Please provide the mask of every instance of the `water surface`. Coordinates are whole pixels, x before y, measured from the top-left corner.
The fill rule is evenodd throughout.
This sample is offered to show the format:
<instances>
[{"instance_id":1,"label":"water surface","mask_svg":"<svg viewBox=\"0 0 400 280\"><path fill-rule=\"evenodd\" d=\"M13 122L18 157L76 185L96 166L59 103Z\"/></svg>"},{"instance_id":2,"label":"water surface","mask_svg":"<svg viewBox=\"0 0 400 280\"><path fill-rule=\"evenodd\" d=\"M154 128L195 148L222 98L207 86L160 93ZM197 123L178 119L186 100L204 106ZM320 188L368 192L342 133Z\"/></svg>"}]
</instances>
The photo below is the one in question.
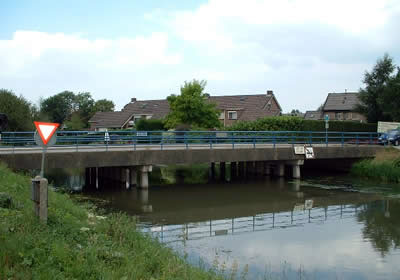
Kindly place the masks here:
<instances>
[{"instance_id":1,"label":"water surface","mask_svg":"<svg viewBox=\"0 0 400 280\"><path fill-rule=\"evenodd\" d=\"M223 270L227 275L234 274L239 278L243 274L249 279L400 279L400 202L396 199L384 199L381 195L311 187L309 183L304 181L288 181L284 179L267 178L259 181L234 183L151 187L148 191L135 189L96 192L90 195L107 200L110 208L121 210L139 217L139 226L141 230L150 234L175 250L193 264Z\"/></svg>"}]
</instances>

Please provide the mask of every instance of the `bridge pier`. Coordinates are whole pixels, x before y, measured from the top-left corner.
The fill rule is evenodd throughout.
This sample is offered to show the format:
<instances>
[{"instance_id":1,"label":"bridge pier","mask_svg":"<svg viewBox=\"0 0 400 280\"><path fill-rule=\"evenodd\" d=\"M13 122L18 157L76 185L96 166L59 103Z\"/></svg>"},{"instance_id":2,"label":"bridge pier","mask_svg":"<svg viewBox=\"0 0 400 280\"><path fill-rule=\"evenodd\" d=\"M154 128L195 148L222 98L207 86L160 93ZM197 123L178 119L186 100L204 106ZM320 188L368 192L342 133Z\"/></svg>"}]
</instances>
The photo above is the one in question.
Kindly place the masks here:
<instances>
[{"instance_id":1,"label":"bridge pier","mask_svg":"<svg viewBox=\"0 0 400 280\"><path fill-rule=\"evenodd\" d=\"M276 167L274 169L274 175L278 176L279 177L283 177L284 175L285 168L285 164L282 162L277 162Z\"/></svg>"},{"instance_id":2,"label":"bridge pier","mask_svg":"<svg viewBox=\"0 0 400 280\"><path fill-rule=\"evenodd\" d=\"M129 168L130 172L129 174L130 176L129 178L130 184L131 187L137 185L137 171L135 167L131 167Z\"/></svg>"},{"instance_id":3,"label":"bridge pier","mask_svg":"<svg viewBox=\"0 0 400 280\"><path fill-rule=\"evenodd\" d=\"M226 163L224 162L220 162L219 166L220 168L220 181L225 181L226 179Z\"/></svg>"},{"instance_id":4,"label":"bridge pier","mask_svg":"<svg viewBox=\"0 0 400 280\"><path fill-rule=\"evenodd\" d=\"M264 175L270 175L271 167L269 163L265 161L264 162Z\"/></svg>"},{"instance_id":5,"label":"bridge pier","mask_svg":"<svg viewBox=\"0 0 400 280\"><path fill-rule=\"evenodd\" d=\"M211 181L214 181L215 179L215 162L211 162L209 176Z\"/></svg>"},{"instance_id":6,"label":"bridge pier","mask_svg":"<svg viewBox=\"0 0 400 280\"><path fill-rule=\"evenodd\" d=\"M296 179L300 179L301 177L300 166L304 164L304 160L296 160L294 161L290 161L286 162L286 164L291 166L292 168L292 178Z\"/></svg>"},{"instance_id":7,"label":"bridge pier","mask_svg":"<svg viewBox=\"0 0 400 280\"><path fill-rule=\"evenodd\" d=\"M140 187L146 189L149 187L148 173L151 172L152 172L152 166L150 165L144 165L146 166L141 166L140 170L141 174L141 176Z\"/></svg>"},{"instance_id":8,"label":"bridge pier","mask_svg":"<svg viewBox=\"0 0 400 280\"><path fill-rule=\"evenodd\" d=\"M230 169L231 181L236 179L237 177L237 162L231 162L230 165Z\"/></svg>"},{"instance_id":9,"label":"bridge pier","mask_svg":"<svg viewBox=\"0 0 400 280\"><path fill-rule=\"evenodd\" d=\"M241 180L244 176L244 162L239 162L238 165L238 175Z\"/></svg>"}]
</instances>

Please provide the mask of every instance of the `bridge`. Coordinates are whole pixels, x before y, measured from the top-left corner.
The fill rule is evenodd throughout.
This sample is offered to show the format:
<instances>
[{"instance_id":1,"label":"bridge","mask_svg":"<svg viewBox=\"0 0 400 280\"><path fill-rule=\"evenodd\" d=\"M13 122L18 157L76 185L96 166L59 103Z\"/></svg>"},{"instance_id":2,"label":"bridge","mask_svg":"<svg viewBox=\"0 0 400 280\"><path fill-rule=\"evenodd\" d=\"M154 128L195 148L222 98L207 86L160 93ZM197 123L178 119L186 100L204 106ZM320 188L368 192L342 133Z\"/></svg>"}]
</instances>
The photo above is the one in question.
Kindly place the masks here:
<instances>
[{"instance_id":1,"label":"bridge","mask_svg":"<svg viewBox=\"0 0 400 280\"><path fill-rule=\"evenodd\" d=\"M148 175L154 165L210 163L210 175L215 176L215 163L219 163L221 177L225 178L226 163L229 163L231 176L243 176L248 172L267 174L273 173L278 176L285 176L285 166L290 166L292 178L300 178L300 165L327 160L341 160L340 165L344 162L373 157L381 147L377 145L378 134L366 132L318 132L296 131L260 131L254 132L242 131L131 131L94 132L90 131L57 131L57 140L55 145L46 149L46 169L51 168L82 167L86 169L87 184L94 184L97 188L99 178L113 179L125 182L127 187L138 184L145 189L149 186ZM2 134L0 144L0 160L6 163L9 167L19 169L39 169L41 164L42 148L35 145L35 132L8 132ZM312 147L313 154L309 160L301 150L305 147Z\"/></svg>"}]
</instances>

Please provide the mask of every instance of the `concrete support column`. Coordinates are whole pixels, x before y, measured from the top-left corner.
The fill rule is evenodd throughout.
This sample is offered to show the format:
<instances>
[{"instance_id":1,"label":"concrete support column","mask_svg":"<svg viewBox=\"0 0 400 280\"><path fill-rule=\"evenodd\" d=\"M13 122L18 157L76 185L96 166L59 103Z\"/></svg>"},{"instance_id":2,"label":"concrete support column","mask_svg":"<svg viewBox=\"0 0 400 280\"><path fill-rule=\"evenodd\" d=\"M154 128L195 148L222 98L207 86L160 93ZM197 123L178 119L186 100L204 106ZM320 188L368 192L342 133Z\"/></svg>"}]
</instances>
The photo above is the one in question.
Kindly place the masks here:
<instances>
[{"instance_id":1,"label":"concrete support column","mask_svg":"<svg viewBox=\"0 0 400 280\"><path fill-rule=\"evenodd\" d=\"M231 177L231 181L236 179L237 175L237 163L235 162L231 162L230 165L230 171Z\"/></svg>"},{"instance_id":2,"label":"concrete support column","mask_svg":"<svg viewBox=\"0 0 400 280\"><path fill-rule=\"evenodd\" d=\"M99 169L97 166L95 169L95 184L97 190L99 187Z\"/></svg>"},{"instance_id":3,"label":"concrete support column","mask_svg":"<svg viewBox=\"0 0 400 280\"><path fill-rule=\"evenodd\" d=\"M256 161L255 164L255 174L256 176L260 176L264 175L264 169L263 171L264 167L263 162L259 161Z\"/></svg>"},{"instance_id":4,"label":"concrete support column","mask_svg":"<svg viewBox=\"0 0 400 280\"><path fill-rule=\"evenodd\" d=\"M124 172L125 172L124 176L125 184L126 189L129 189L131 187L130 182L130 168L125 168Z\"/></svg>"},{"instance_id":5,"label":"concrete support column","mask_svg":"<svg viewBox=\"0 0 400 280\"><path fill-rule=\"evenodd\" d=\"M85 187L88 187L90 184L90 168L85 168Z\"/></svg>"},{"instance_id":6,"label":"concrete support column","mask_svg":"<svg viewBox=\"0 0 400 280\"><path fill-rule=\"evenodd\" d=\"M292 166L292 177L295 179L300 179L301 177L300 166L304 164L304 160L293 160L295 161L290 161L286 162L286 164Z\"/></svg>"},{"instance_id":7,"label":"concrete support column","mask_svg":"<svg viewBox=\"0 0 400 280\"><path fill-rule=\"evenodd\" d=\"M283 162L278 162L276 165L275 171L275 175L281 177L283 177L284 176L285 166Z\"/></svg>"},{"instance_id":8,"label":"concrete support column","mask_svg":"<svg viewBox=\"0 0 400 280\"><path fill-rule=\"evenodd\" d=\"M300 174L300 166L298 165L293 165L292 168L292 177L296 179L300 179L301 175Z\"/></svg>"},{"instance_id":9,"label":"concrete support column","mask_svg":"<svg viewBox=\"0 0 400 280\"><path fill-rule=\"evenodd\" d=\"M215 180L215 162L211 162L210 169L210 179L211 181Z\"/></svg>"},{"instance_id":10,"label":"concrete support column","mask_svg":"<svg viewBox=\"0 0 400 280\"><path fill-rule=\"evenodd\" d=\"M268 162L264 162L264 175L270 175L271 167L269 163Z\"/></svg>"},{"instance_id":11,"label":"concrete support column","mask_svg":"<svg viewBox=\"0 0 400 280\"><path fill-rule=\"evenodd\" d=\"M238 165L238 175L240 178L241 180L244 176L244 162L239 162Z\"/></svg>"},{"instance_id":12,"label":"concrete support column","mask_svg":"<svg viewBox=\"0 0 400 280\"><path fill-rule=\"evenodd\" d=\"M137 185L137 172L136 168L132 167L130 169L130 185L132 186Z\"/></svg>"},{"instance_id":13,"label":"concrete support column","mask_svg":"<svg viewBox=\"0 0 400 280\"><path fill-rule=\"evenodd\" d=\"M220 162L220 179L221 181L225 181L226 179L226 166L225 162Z\"/></svg>"},{"instance_id":14,"label":"concrete support column","mask_svg":"<svg viewBox=\"0 0 400 280\"><path fill-rule=\"evenodd\" d=\"M152 171L152 167L151 165L149 166L141 166L140 170L141 172L141 178L140 187L146 189L149 187L148 173Z\"/></svg>"},{"instance_id":15,"label":"concrete support column","mask_svg":"<svg viewBox=\"0 0 400 280\"><path fill-rule=\"evenodd\" d=\"M250 175L253 175L255 171L254 167L254 163L253 161L249 161L247 162L246 163L246 177L248 178L252 176Z\"/></svg>"}]
</instances>

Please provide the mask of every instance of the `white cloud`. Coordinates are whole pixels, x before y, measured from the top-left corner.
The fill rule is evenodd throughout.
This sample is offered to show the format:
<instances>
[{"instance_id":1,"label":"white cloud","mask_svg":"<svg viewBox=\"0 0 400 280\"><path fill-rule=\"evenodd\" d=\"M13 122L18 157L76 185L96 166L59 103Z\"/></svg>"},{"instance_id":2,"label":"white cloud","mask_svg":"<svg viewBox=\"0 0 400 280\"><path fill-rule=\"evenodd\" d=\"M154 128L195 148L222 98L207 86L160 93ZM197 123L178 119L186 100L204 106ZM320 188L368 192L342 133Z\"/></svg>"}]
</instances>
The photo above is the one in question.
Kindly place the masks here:
<instances>
[{"instance_id":1,"label":"white cloud","mask_svg":"<svg viewBox=\"0 0 400 280\"><path fill-rule=\"evenodd\" d=\"M230 94L248 94L263 93L268 89L273 89L285 112L295 108L302 110L316 109L324 100L329 91L358 90L365 70L369 70L376 60L386 52L398 59L400 38L394 35L400 27L400 3L395 0L378 1L370 0L338 1L298 0L266 1L211 0L195 9L168 12L158 9L143 16L147 26L153 26L153 33L113 39L107 38L89 38L83 34L49 33L37 31L16 31L9 40L0 40L0 67L7 70L0 72L0 87L5 87L26 95L29 100L35 101L41 96L46 97L66 89L77 91L89 91L97 98L111 98L120 108L133 97L144 99L165 98L168 94L179 92L179 87L185 80L204 79L208 81L207 92L217 95Z\"/></svg>"},{"instance_id":2,"label":"white cloud","mask_svg":"<svg viewBox=\"0 0 400 280\"><path fill-rule=\"evenodd\" d=\"M129 100L129 96L124 96L123 100L118 100L118 96L109 96L111 87L121 95L132 90L126 86L140 76L144 85L151 76L143 77L143 73L154 67L162 67L180 64L183 56L169 51L168 34L154 32L149 37L139 36L132 38L119 38L114 40L106 39L88 39L79 34L50 33L34 31L16 31L10 40L0 40L0 67L4 70L0 72L0 81L1 87L9 88L25 95L29 95L28 99L35 101L41 96L48 96L59 92L65 89L80 91L88 90L95 94L99 94L98 98L111 98L120 106ZM137 88L137 84L130 87ZM124 84L124 88L119 87Z\"/></svg>"}]
</instances>

